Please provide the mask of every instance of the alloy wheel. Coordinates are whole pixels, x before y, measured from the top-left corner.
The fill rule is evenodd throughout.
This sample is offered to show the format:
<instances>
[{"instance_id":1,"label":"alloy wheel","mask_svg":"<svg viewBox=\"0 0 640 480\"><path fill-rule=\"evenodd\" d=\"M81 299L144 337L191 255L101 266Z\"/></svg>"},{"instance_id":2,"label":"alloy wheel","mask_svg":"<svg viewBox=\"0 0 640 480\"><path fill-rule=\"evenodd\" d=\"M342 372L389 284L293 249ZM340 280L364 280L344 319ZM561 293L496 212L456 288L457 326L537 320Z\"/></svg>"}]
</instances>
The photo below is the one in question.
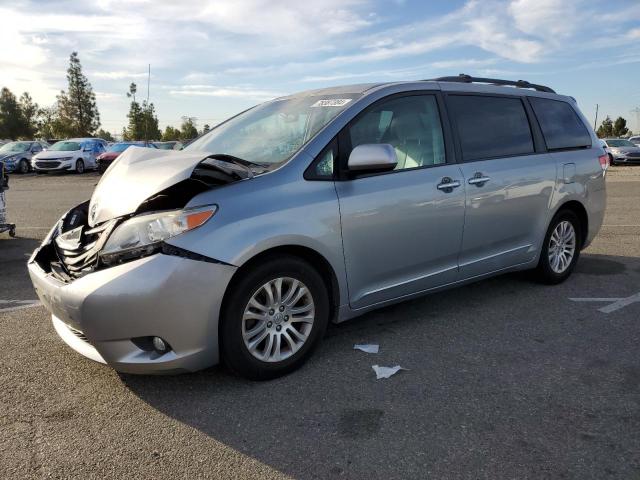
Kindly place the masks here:
<instances>
[{"instance_id":1,"label":"alloy wheel","mask_svg":"<svg viewBox=\"0 0 640 480\"><path fill-rule=\"evenodd\" d=\"M566 219L558 223L551 236L549 241L548 252L549 265L554 272L561 275L570 266L575 254L576 244L576 233L573 224Z\"/></svg>"},{"instance_id":2,"label":"alloy wheel","mask_svg":"<svg viewBox=\"0 0 640 480\"><path fill-rule=\"evenodd\" d=\"M308 287L299 280L289 277L279 277L264 284L252 295L244 310L242 321L242 334L245 345L251 355L261 361L270 363L283 361L295 354L307 342L312 330L315 317L315 307L313 298Z\"/></svg>"}]
</instances>

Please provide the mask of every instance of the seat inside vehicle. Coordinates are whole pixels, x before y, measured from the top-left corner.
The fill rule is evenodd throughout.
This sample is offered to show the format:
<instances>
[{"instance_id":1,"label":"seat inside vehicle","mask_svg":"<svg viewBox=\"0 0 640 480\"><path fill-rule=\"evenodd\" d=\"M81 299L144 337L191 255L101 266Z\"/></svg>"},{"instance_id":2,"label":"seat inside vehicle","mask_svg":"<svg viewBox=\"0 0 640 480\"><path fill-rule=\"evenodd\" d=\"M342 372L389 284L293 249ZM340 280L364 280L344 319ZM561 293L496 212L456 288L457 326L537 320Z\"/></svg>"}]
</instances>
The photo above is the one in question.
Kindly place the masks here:
<instances>
[{"instance_id":1,"label":"seat inside vehicle","mask_svg":"<svg viewBox=\"0 0 640 480\"><path fill-rule=\"evenodd\" d=\"M392 145L395 149L398 161L396 170L407 169L445 163L443 139L436 101L431 97L425 96L417 97L409 96L392 100L365 114L352 129L352 142L353 146L366 143L382 143Z\"/></svg>"}]
</instances>

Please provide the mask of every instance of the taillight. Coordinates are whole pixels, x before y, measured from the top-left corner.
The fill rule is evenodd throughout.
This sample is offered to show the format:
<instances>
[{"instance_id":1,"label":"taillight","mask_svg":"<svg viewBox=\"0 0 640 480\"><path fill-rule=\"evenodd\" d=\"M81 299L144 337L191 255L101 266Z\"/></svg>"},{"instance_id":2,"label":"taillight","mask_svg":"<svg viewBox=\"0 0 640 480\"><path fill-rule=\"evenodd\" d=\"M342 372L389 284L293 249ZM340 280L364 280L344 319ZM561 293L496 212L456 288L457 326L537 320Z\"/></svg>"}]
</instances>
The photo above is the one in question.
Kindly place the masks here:
<instances>
[{"instance_id":1,"label":"taillight","mask_svg":"<svg viewBox=\"0 0 640 480\"><path fill-rule=\"evenodd\" d=\"M605 154L598 157L599 162L603 171L606 171L609 166L609 158L608 154Z\"/></svg>"}]
</instances>

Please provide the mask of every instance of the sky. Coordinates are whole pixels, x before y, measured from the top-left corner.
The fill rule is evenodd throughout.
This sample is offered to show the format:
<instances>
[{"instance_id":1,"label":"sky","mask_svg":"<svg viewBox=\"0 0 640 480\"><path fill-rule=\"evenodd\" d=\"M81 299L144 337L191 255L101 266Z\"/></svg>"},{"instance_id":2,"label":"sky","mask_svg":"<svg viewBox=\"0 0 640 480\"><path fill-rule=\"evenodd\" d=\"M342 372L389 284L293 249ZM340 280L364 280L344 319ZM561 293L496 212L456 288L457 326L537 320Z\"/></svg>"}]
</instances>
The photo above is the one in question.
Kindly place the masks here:
<instances>
[{"instance_id":1,"label":"sky","mask_svg":"<svg viewBox=\"0 0 640 480\"><path fill-rule=\"evenodd\" d=\"M65 87L69 53L78 51L83 68L96 93L103 128L117 134L125 124L130 99L125 96L130 82L138 83L138 96L147 96L147 67L151 63L150 98L155 105L161 129L168 125L180 126L182 116L196 117L199 126L214 124L261 101L297 91L343 84L424 79L461 73L541 83L576 98L584 114L593 122L597 103L599 107L599 123L606 115L626 117L632 130L640 131L633 108L640 107L640 0L631 0L365 0L123 0L0 0L0 86L8 86L17 96L27 90L40 105L54 104L56 94Z\"/></svg>"}]
</instances>

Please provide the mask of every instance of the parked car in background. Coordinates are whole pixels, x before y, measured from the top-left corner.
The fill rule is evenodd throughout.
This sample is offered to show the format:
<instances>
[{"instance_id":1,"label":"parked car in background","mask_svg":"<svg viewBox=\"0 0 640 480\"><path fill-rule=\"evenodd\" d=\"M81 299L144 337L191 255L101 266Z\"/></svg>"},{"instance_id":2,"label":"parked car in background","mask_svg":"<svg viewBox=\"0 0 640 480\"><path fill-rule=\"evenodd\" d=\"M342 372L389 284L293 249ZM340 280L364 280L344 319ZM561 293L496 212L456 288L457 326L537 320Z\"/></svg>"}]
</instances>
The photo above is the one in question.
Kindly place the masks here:
<instances>
[{"instance_id":1,"label":"parked car in background","mask_svg":"<svg viewBox=\"0 0 640 480\"><path fill-rule=\"evenodd\" d=\"M589 245L601 227L605 209L607 156L573 98L556 94L550 88L529 83L462 76L419 81L344 86L299 93L261 104L236 116L198 138L182 152L129 148L102 177L91 199L71 209L58 221L27 263L32 281L60 337L77 352L127 373L171 373L201 369L222 360L235 371L251 379L267 379L288 373L300 366L323 337L329 321L341 322L379 307L511 271L532 269L540 281L556 285L571 276L581 251Z\"/></svg>"},{"instance_id":2,"label":"parked car in background","mask_svg":"<svg viewBox=\"0 0 640 480\"><path fill-rule=\"evenodd\" d=\"M612 165L627 164L640 164L640 147L629 140L616 138L616 139L609 138L611 139L603 139L607 146L607 151Z\"/></svg>"},{"instance_id":3,"label":"parked car in background","mask_svg":"<svg viewBox=\"0 0 640 480\"><path fill-rule=\"evenodd\" d=\"M45 150L50 146L46 142L34 141L16 141L4 144L0 149L0 160L4 162L6 172L13 172L26 173L30 171L32 156Z\"/></svg>"},{"instance_id":4,"label":"parked car in background","mask_svg":"<svg viewBox=\"0 0 640 480\"><path fill-rule=\"evenodd\" d=\"M45 151L39 153L32 158L32 168L38 173L53 171L74 171L77 173L82 173L87 169L96 169L97 165L96 160L97 156L105 151L105 141L101 139L89 138L76 138L57 142Z\"/></svg>"},{"instance_id":5,"label":"parked car in background","mask_svg":"<svg viewBox=\"0 0 640 480\"><path fill-rule=\"evenodd\" d=\"M106 151L98 156L96 160L97 162L97 169L102 173L104 173L111 163L123 152L128 148L132 146L157 149L158 148L153 142L137 141L132 141L130 142L121 142L115 143L108 147Z\"/></svg>"},{"instance_id":6,"label":"parked car in background","mask_svg":"<svg viewBox=\"0 0 640 480\"><path fill-rule=\"evenodd\" d=\"M164 142L154 142L155 146L159 149L164 150L181 150L183 149L183 145L181 142L177 141L168 141Z\"/></svg>"},{"instance_id":7,"label":"parked car in background","mask_svg":"<svg viewBox=\"0 0 640 480\"><path fill-rule=\"evenodd\" d=\"M628 140L638 146L640 146L640 136L632 136L631 138L630 136Z\"/></svg>"}]
</instances>

